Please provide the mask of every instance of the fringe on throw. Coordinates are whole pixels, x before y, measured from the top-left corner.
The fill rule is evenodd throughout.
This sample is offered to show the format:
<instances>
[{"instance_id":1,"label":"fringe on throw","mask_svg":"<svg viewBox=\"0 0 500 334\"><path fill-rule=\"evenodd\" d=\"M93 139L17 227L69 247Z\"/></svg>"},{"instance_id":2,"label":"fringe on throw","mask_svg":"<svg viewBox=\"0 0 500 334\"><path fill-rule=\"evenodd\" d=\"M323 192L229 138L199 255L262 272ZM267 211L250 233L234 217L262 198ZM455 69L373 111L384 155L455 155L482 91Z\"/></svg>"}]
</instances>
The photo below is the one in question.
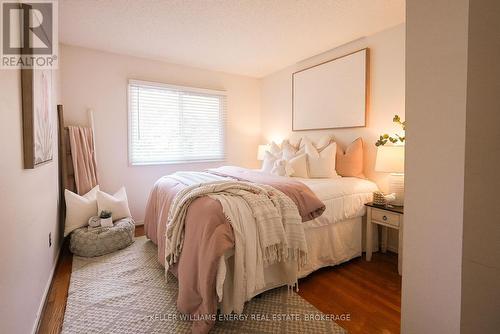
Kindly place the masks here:
<instances>
[{"instance_id":1,"label":"fringe on throw","mask_svg":"<svg viewBox=\"0 0 500 334\"><path fill-rule=\"evenodd\" d=\"M282 243L271 245L264 249L263 257L265 265L270 265L286 261L293 260L297 262L298 269L299 271L306 265L307 261L307 253L303 251L298 248L288 248Z\"/></svg>"},{"instance_id":2,"label":"fringe on throw","mask_svg":"<svg viewBox=\"0 0 500 334\"><path fill-rule=\"evenodd\" d=\"M288 294L292 293L294 288L295 288L296 292L299 292L299 288L298 279L293 283L289 283L287 286Z\"/></svg>"}]
</instances>

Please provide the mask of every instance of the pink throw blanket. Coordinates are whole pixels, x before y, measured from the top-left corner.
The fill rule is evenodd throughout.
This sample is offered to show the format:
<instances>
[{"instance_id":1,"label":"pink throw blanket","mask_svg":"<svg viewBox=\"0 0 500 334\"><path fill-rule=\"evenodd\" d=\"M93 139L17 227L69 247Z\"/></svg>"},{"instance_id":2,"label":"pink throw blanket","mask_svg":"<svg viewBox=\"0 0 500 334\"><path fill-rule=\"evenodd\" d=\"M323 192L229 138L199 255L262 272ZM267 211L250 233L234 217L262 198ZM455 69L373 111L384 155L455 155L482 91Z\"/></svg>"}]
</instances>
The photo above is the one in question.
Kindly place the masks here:
<instances>
[{"instance_id":1,"label":"pink throw blanket","mask_svg":"<svg viewBox=\"0 0 500 334\"><path fill-rule=\"evenodd\" d=\"M228 250L234 247L234 237L232 229L225 217L220 202L205 196L197 199L189 206L185 222L184 246L178 262L171 270L178 277L179 287L177 306L180 312L191 315L195 318L205 320L193 321L192 333L207 333L215 323L213 319L217 311L216 278L218 263L222 255ZM319 216L325 209L324 205L307 186L297 181L236 167L222 167L208 172L222 176L270 185L283 192L296 203L304 222ZM165 260L165 235L170 205L176 194L186 186L178 181L167 178L161 178L154 186L148 200L144 225L147 237L153 241L158 247L158 260L164 266Z\"/></svg>"},{"instance_id":2,"label":"pink throw blanket","mask_svg":"<svg viewBox=\"0 0 500 334\"><path fill-rule=\"evenodd\" d=\"M98 184L93 135L91 128L76 126L69 126L68 129L71 153L73 165L75 181L77 193L81 195L85 194Z\"/></svg>"}]
</instances>

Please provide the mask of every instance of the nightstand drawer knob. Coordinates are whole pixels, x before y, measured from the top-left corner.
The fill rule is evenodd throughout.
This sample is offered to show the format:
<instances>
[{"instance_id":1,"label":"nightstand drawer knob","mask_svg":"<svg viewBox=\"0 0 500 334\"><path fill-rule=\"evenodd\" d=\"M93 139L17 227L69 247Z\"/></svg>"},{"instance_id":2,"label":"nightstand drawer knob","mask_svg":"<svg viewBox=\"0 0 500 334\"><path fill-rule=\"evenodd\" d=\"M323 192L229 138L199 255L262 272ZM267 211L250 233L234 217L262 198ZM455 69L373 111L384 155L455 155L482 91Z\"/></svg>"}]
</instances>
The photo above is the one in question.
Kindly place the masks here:
<instances>
[{"instance_id":1,"label":"nightstand drawer knob","mask_svg":"<svg viewBox=\"0 0 500 334\"><path fill-rule=\"evenodd\" d=\"M383 217L382 217L384 221L387 221L388 217L384 215Z\"/></svg>"}]
</instances>

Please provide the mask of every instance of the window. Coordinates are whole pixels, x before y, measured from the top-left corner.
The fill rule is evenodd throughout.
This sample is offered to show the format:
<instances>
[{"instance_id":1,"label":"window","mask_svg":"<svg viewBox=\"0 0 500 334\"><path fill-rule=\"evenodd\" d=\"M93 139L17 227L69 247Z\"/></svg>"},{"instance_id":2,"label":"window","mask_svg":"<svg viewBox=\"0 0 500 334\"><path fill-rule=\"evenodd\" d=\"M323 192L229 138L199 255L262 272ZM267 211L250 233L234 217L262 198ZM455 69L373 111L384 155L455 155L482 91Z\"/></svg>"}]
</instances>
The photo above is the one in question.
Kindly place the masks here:
<instances>
[{"instance_id":1,"label":"window","mask_svg":"<svg viewBox=\"0 0 500 334\"><path fill-rule=\"evenodd\" d=\"M226 97L224 92L185 87L173 86L163 84L130 80L129 85L129 160L132 165L140 165L208 161L221 161L225 159L225 129Z\"/></svg>"}]
</instances>

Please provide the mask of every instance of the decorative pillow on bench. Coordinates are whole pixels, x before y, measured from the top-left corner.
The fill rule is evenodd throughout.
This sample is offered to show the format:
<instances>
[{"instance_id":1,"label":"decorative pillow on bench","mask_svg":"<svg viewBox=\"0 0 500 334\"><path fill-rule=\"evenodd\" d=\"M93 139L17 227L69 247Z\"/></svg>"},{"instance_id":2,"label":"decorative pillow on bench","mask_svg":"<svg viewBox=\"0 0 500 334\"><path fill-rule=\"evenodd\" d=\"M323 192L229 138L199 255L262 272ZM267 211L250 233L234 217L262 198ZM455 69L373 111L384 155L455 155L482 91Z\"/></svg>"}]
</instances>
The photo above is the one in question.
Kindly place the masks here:
<instances>
[{"instance_id":1,"label":"decorative pillow on bench","mask_svg":"<svg viewBox=\"0 0 500 334\"><path fill-rule=\"evenodd\" d=\"M66 214L64 234L65 237L78 228L87 226L90 218L100 215L102 211L110 211L112 215L112 220L115 221L124 218L131 217L126 192L124 187L121 188L113 195L108 194L99 190L99 185L98 185L84 195L82 196L65 189Z\"/></svg>"},{"instance_id":2,"label":"decorative pillow on bench","mask_svg":"<svg viewBox=\"0 0 500 334\"><path fill-rule=\"evenodd\" d=\"M97 213L97 193L99 190L99 185L97 185L87 193L85 195L81 196L66 189L65 191L66 213L64 233L64 237L68 235L74 230L80 227L88 225L88 220Z\"/></svg>"},{"instance_id":3,"label":"decorative pillow on bench","mask_svg":"<svg viewBox=\"0 0 500 334\"><path fill-rule=\"evenodd\" d=\"M125 188L121 187L114 195L111 195L101 191L97 191L97 211L99 215L103 211L110 211L112 215L112 220L115 221L122 218L131 217L131 214L129 209L127 196Z\"/></svg>"}]
</instances>

